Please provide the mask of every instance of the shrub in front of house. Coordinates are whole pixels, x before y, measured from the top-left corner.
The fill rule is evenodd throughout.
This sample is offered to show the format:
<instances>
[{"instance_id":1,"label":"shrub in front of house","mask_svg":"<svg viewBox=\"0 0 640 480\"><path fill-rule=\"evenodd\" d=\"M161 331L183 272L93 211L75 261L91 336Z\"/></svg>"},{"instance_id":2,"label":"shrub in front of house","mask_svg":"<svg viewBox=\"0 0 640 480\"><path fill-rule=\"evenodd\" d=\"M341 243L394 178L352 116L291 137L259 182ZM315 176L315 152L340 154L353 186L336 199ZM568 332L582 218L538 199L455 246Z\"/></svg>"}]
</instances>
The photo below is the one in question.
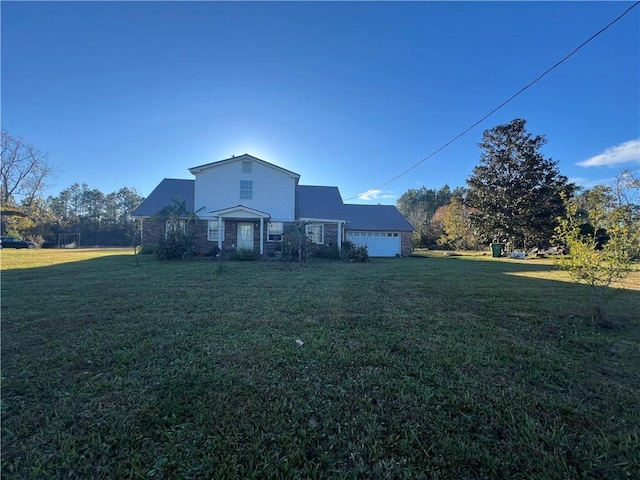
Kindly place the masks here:
<instances>
[{"instance_id":1,"label":"shrub in front of house","mask_svg":"<svg viewBox=\"0 0 640 480\"><path fill-rule=\"evenodd\" d=\"M296 222L293 226L286 230L283 236L282 249L282 259L289 261L306 262L307 259L316 255L318 248L316 244L312 242L310 238L306 235L305 228L307 222Z\"/></svg>"},{"instance_id":2,"label":"shrub in front of house","mask_svg":"<svg viewBox=\"0 0 640 480\"><path fill-rule=\"evenodd\" d=\"M362 246L357 246L352 242L348 241L344 241L342 247L342 256L343 260L351 262L369 262L370 258L368 253L368 249L366 245Z\"/></svg>"},{"instance_id":3,"label":"shrub in front of house","mask_svg":"<svg viewBox=\"0 0 640 480\"><path fill-rule=\"evenodd\" d=\"M165 238L161 238L155 251L156 258L160 260L173 260L182 259L189 255L193 254L193 239L192 235L183 232L179 230L170 230Z\"/></svg>"}]
</instances>

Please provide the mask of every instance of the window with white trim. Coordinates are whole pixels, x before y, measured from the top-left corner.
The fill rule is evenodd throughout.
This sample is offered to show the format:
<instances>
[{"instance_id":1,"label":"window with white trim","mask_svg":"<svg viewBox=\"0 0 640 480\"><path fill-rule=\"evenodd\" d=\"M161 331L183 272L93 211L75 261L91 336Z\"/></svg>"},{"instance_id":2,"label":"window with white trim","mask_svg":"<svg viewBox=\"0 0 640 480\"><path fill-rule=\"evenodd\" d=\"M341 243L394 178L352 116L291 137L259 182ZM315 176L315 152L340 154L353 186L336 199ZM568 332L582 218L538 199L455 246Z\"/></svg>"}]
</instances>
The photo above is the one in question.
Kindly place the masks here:
<instances>
[{"instance_id":1,"label":"window with white trim","mask_svg":"<svg viewBox=\"0 0 640 480\"><path fill-rule=\"evenodd\" d=\"M267 242L281 242L283 237L283 222L269 222L267 228Z\"/></svg>"},{"instance_id":2,"label":"window with white trim","mask_svg":"<svg viewBox=\"0 0 640 480\"><path fill-rule=\"evenodd\" d=\"M306 226L306 234L309 239L314 243L319 244L324 244L324 224L311 224Z\"/></svg>"},{"instance_id":3,"label":"window with white trim","mask_svg":"<svg viewBox=\"0 0 640 480\"><path fill-rule=\"evenodd\" d=\"M243 200L251 200L252 198L252 181L250 180L241 180L240 183L240 199Z\"/></svg>"},{"instance_id":4,"label":"window with white trim","mask_svg":"<svg viewBox=\"0 0 640 480\"><path fill-rule=\"evenodd\" d=\"M207 237L208 241L218 241L219 237L219 220L215 219L217 220L209 220L208 223L208 232Z\"/></svg>"},{"instance_id":5,"label":"window with white trim","mask_svg":"<svg viewBox=\"0 0 640 480\"><path fill-rule=\"evenodd\" d=\"M169 233L173 232L186 233L186 220L166 220L165 229L165 238Z\"/></svg>"}]
</instances>

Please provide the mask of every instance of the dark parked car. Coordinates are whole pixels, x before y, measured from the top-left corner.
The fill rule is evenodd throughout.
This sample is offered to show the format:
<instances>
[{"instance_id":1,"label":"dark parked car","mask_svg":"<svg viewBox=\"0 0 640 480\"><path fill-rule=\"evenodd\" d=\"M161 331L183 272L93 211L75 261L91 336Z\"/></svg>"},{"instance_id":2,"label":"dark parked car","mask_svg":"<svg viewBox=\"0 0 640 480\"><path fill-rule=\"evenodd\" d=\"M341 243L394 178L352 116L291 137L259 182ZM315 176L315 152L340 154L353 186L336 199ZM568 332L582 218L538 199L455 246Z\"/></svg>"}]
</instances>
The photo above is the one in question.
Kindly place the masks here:
<instances>
[{"instance_id":1,"label":"dark parked car","mask_svg":"<svg viewBox=\"0 0 640 480\"><path fill-rule=\"evenodd\" d=\"M16 249L25 248L35 248L35 244L31 242L23 240L18 239L14 237L6 236L2 236L0 239L0 248L18 248Z\"/></svg>"}]
</instances>

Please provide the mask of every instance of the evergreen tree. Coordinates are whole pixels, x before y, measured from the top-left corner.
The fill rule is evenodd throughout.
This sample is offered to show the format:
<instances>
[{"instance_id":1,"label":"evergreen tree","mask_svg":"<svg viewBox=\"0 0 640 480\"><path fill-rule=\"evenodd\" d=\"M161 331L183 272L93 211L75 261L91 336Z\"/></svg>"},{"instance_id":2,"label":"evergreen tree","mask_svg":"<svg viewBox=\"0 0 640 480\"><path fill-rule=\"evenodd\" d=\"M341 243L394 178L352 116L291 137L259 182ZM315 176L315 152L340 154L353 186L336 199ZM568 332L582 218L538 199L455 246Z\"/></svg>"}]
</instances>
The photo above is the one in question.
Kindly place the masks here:
<instances>
[{"instance_id":1,"label":"evergreen tree","mask_svg":"<svg viewBox=\"0 0 640 480\"><path fill-rule=\"evenodd\" d=\"M485 131L480 146L484 151L481 156L480 165L476 166L467 182L468 186L467 203L470 208L470 222L484 242L510 242L516 247L526 249L536 245L544 246L552 238L558 217L564 215L565 209L561 194L571 196L575 188L559 171L556 161L544 157L540 150L547 140L541 135L533 136L525 130L526 120L516 119L509 123Z\"/></svg>"}]
</instances>

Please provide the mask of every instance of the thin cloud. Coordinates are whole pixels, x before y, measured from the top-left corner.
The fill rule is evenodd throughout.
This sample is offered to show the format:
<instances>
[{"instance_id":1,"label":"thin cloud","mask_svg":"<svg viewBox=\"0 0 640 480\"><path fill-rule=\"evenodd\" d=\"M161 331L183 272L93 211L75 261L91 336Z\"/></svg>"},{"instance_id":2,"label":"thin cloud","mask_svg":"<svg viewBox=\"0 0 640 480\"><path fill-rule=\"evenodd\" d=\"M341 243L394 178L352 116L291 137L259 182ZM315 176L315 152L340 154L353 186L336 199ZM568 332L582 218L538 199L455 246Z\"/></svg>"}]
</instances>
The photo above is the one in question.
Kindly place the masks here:
<instances>
[{"instance_id":1,"label":"thin cloud","mask_svg":"<svg viewBox=\"0 0 640 480\"><path fill-rule=\"evenodd\" d=\"M371 190L358 196L359 199L369 201L375 201L392 199L396 199L398 197L391 191L375 190Z\"/></svg>"},{"instance_id":2,"label":"thin cloud","mask_svg":"<svg viewBox=\"0 0 640 480\"><path fill-rule=\"evenodd\" d=\"M609 185L615 183L615 178L610 178L594 180L590 180L586 178L580 177L572 177L574 178L569 178L569 182L575 184L579 187L589 189L601 185Z\"/></svg>"},{"instance_id":3,"label":"thin cloud","mask_svg":"<svg viewBox=\"0 0 640 480\"><path fill-rule=\"evenodd\" d=\"M629 163L640 163L640 139L631 140L607 149L602 153L582 161L576 163L576 165L584 167L607 166Z\"/></svg>"},{"instance_id":4,"label":"thin cloud","mask_svg":"<svg viewBox=\"0 0 640 480\"><path fill-rule=\"evenodd\" d=\"M589 179L582 177L572 177L568 179L569 183L572 183L578 186L583 187L587 185L590 182Z\"/></svg>"}]
</instances>

